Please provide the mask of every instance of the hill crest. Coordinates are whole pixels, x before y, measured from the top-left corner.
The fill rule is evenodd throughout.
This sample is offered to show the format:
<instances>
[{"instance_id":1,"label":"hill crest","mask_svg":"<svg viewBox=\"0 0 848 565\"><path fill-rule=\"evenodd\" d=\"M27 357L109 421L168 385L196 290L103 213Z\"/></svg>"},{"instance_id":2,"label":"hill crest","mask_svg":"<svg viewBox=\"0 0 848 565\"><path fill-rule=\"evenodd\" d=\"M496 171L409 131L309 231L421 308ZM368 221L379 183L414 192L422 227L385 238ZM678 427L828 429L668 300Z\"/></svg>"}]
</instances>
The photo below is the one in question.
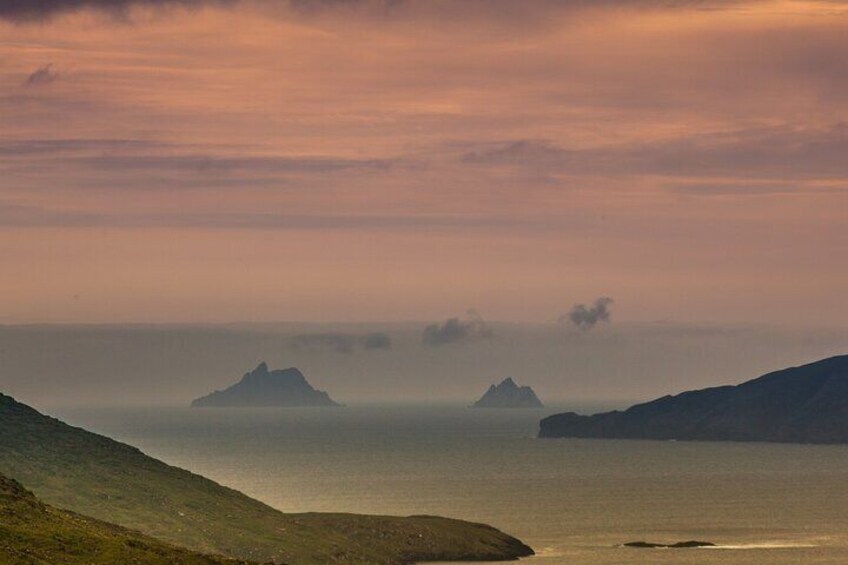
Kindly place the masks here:
<instances>
[{"instance_id":1,"label":"hill crest","mask_svg":"<svg viewBox=\"0 0 848 565\"><path fill-rule=\"evenodd\" d=\"M793 443L848 444L848 355L842 355L799 366L772 372L740 384L688 391L672 396L668 395L624 410L584 416L572 412L554 415L540 421L539 437L578 437L593 438L728 441L759 441Z\"/></svg>"}]
</instances>

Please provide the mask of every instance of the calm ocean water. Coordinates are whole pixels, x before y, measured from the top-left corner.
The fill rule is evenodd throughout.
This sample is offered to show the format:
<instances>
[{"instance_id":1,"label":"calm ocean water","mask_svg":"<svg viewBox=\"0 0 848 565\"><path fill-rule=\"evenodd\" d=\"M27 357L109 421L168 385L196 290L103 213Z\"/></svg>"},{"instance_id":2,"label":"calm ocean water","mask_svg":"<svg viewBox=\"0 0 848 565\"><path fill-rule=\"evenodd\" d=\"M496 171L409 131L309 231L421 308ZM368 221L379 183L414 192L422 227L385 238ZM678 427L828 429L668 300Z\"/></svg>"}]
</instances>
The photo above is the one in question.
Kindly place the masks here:
<instances>
[{"instance_id":1,"label":"calm ocean water","mask_svg":"<svg viewBox=\"0 0 848 565\"><path fill-rule=\"evenodd\" d=\"M337 409L206 410L183 408L53 410L62 419L137 446L149 454L231 486L286 512L335 511L387 514L436 514L489 523L520 537L540 553L526 562L538 564L848 564L848 447L830 446L594 440L534 440L539 418L559 410L476 410L455 406L354 406ZM638 540L671 542L693 539L720 543L721 549L645 550L616 547L623 542Z\"/></svg>"}]
</instances>

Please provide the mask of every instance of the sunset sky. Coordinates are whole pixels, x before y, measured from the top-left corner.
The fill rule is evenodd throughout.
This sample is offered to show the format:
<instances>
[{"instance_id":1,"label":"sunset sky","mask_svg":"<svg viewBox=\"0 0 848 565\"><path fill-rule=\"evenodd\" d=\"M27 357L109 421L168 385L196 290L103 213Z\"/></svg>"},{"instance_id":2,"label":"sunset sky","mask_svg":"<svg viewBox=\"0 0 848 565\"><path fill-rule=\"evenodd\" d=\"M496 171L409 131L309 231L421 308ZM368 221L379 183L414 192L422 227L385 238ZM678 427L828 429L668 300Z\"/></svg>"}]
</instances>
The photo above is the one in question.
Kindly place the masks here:
<instances>
[{"instance_id":1,"label":"sunset sky","mask_svg":"<svg viewBox=\"0 0 848 565\"><path fill-rule=\"evenodd\" d=\"M0 1L0 323L63 322L373 321L440 320L476 308L487 320L551 322L578 302L613 297L615 320L844 326L848 308L848 3L839 1L462 0Z\"/></svg>"}]
</instances>

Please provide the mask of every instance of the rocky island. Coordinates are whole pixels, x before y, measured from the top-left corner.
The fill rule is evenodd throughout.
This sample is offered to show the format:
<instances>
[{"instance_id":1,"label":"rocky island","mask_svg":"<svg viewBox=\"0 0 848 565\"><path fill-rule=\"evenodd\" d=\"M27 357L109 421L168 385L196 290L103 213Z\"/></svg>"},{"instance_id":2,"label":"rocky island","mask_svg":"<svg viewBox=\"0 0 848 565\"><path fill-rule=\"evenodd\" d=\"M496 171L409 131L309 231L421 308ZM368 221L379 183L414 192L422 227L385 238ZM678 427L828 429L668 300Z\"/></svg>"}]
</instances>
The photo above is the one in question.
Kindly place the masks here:
<instances>
[{"instance_id":1,"label":"rocky island","mask_svg":"<svg viewBox=\"0 0 848 565\"><path fill-rule=\"evenodd\" d=\"M572 412L553 415L541 421L539 437L546 438L570 437L590 438L723 441L754 441L795 443L848 444L848 354L774 372L735 386L724 386L686 392L673 396L667 396L620 411L584 416Z\"/></svg>"},{"instance_id":2,"label":"rocky island","mask_svg":"<svg viewBox=\"0 0 848 565\"><path fill-rule=\"evenodd\" d=\"M664 549L668 548L673 549L685 549L711 547L716 547L715 543L704 541L690 540L688 541L678 542L669 544L648 542L644 541L636 541L623 544L624 547L650 549L656 549L654 548Z\"/></svg>"},{"instance_id":3,"label":"rocky island","mask_svg":"<svg viewBox=\"0 0 848 565\"><path fill-rule=\"evenodd\" d=\"M224 390L214 392L191 402L193 407L336 407L341 405L333 401L326 392L314 389L297 368L290 368L270 371L266 363L262 362L256 369L245 374L239 382Z\"/></svg>"},{"instance_id":4,"label":"rocky island","mask_svg":"<svg viewBox=\"0 0 848 565\"><path fill-rule=\"evenodd\" d=\"M471 407L478 408L540 408L544 406L530 386L519 386L514 382L512 378L507 378L497 385L491 385L487 392Z\"/></svg>"}]
</instances>

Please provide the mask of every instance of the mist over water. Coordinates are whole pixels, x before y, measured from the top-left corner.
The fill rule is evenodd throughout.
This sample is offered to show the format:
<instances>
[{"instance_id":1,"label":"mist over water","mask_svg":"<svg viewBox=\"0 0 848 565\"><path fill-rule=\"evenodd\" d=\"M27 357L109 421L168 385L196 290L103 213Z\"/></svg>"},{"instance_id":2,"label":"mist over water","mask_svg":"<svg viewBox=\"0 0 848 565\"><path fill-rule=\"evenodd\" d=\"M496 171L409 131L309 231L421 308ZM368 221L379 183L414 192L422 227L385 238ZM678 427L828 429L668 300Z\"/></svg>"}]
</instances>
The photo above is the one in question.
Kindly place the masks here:
<instances>
[{"instance_id":1,"label":"mist over water","mask_svg":"<svg viewBox=\"0 0 848 565\"><path fill-rule=\"evenodd\" d=\"M476 410L455 405L355 405L342 409L243 409L135 408L64 409L57 414L71 422L134 444L149 454L231 486L287 512L319 511L388 514L436 514L485 522L508 531L532 545L540 555L529 562L547 564L643 563L648 564L845 564L848 557L848 448L840 446L593 440L534 440L539 418L566 408L585 412L611 407L578 405L532 410ZM720 549L644 550L616 547L631 540L673 542L692 539L713 541Z\"/></svg>"},{"instance_id":2,"label":"mist over water","mask_svg":"<svg viewBox=\"0 0 848 565\"><path fill-rule=\"evenodd\" d=\"M770 371L848 352L848 328L783 328L668 324L605 324L587 332L552 322L548 324L511 324L486 322L485 335L432 346L424 342L426 322L367 324L240 324L205 326L0 326L0 390L21 400L44 408L60 405L186 405L193 399L232 384L264 360L272 368L299 367L312 385L341 403L384 402L454 402L468 405L477 400L490 385L512 376L519 384L532 386L543 402L631 402L695 388L738 383Z\"/></svg>"}]
</instances>

